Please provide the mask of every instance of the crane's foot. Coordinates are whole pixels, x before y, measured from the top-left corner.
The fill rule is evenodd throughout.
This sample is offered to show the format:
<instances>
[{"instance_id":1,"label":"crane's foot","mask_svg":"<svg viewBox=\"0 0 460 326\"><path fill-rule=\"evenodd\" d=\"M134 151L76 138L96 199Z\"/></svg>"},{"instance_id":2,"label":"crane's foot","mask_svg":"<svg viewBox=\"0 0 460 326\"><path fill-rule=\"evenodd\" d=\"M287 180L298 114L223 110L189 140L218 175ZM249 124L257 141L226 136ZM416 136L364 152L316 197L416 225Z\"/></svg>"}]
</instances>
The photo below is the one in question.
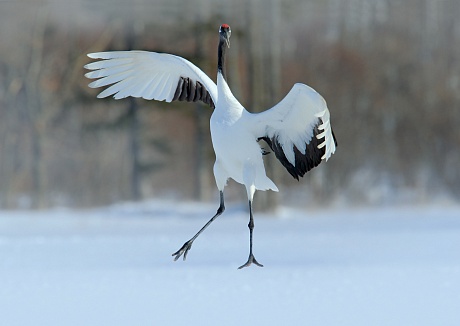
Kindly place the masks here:
<instances>
[{"instance_id":1,"label":"crane's foot","mask_svg":"<svg viewBox=\"0 0 460 326\"><path fill-rule=\"evenodd\" d=\"M263 267L263 265L257 262L257 261L252 253L250 253L248 260L246 263L239 267L237 268L240 269L241 269L245 267L249 267L252 264L254 264L260 267Z\"/></svg>"},{"instance_id":2,"label":"crane's foot","mask_svg":"<svg viewBox=\"0 0 460 326\"><path fill-rule=\"evenodd\" d=\"M177 261L183 254L183 260L185 261L189 250L190 250L193 243L193 240L188 240L190 241L185 242L183 246L176 252L171 255L174 256L174 261Z\"/></svg>"}]
</instances>

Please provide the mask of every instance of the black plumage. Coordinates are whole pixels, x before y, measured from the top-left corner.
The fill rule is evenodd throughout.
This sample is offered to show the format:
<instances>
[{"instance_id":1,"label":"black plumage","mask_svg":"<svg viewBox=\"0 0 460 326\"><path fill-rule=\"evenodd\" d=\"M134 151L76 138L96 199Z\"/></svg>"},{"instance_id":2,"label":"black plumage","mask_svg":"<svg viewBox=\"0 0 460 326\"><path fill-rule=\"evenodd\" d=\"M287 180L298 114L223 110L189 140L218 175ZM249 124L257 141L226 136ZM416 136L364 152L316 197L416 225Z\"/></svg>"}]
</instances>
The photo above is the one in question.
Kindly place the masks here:
<instances>
[{"instance_id":1,"label":"black plumage","mask_svg":"<svg viewBox=\"0 0 460 326\"><path fill-rule=\"evenodd\" d=\"M319 148L318 147L324 140L324 138L317 139L317 135L322 132L317 128L320 124L319 119L313 130L313 136L309 143L306 143L306 147L305 154L302 154L298 148L294 144L293 148L295 157L295 165L288 161L281 145L278 141L278 136L276 135L271 138L267 136L261 137L257 140L264 140L275 154L276 157L287 170L295 179L299 180L299 177L302 177L309 171L320 164L322 160L321 158L325 153L325 147ZM332 133L336 147L337 146L337 142L333 132Z\"/></svg>"},{"instance_id":2,"label":"black plumage","mask_svg":"<svg viewBox=\"0 0 460 326\"><path fill-rule=\"evenodd\" d=\"M215 106L209 93L203 85L198 81L196 82L189 78L185 77L180 77L172 100L177 100L181 101L194 102L201 101L206 104L210 105L214 110Z\"/></svg>"}]
</instances>

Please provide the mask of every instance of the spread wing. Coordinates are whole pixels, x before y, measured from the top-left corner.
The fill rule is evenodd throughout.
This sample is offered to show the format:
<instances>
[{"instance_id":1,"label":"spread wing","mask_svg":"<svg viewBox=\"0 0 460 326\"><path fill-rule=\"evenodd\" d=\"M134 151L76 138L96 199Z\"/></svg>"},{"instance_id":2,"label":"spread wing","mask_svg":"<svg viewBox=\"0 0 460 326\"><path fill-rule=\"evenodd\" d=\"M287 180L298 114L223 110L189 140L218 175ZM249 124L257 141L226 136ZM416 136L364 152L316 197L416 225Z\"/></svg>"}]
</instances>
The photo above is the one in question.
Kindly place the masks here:
<instances>
[{"instance_id":1,"label":"spread wing","mask_svg":"<svg viewBox=\"0 0 460 326\"><path fill-rule=\"evenodd\" d=\"M93 62L83 66L92 71L85 74L86 78L97 79L89 84L89 87L95 88L109 86L99 94L98 99L113 95L116 100L130 96L169 102L174 100L201 101L214 108L214 103L217 103L217 86L203 71L187 60L177 56L169 54L141 51L114 51L87 54L90 58L103 60Z\"/></svg>"},{"instance_id":2,"label":"spread wing","mask_svg":"<svg viewBox=\"0 0 460 326\"><path fill-rule=\"evenodd\" d=\"M320 164L322 160L328 160L335 151L337 143L330 124L330 114L325 101L322 96L309 86L299 83L294 85L285 98L272 108L264 112L252 115L253 123L256 127L256 138L266 141L278 159L293 177L297 179L313 168Z\"/></svg>"}]
</instances>

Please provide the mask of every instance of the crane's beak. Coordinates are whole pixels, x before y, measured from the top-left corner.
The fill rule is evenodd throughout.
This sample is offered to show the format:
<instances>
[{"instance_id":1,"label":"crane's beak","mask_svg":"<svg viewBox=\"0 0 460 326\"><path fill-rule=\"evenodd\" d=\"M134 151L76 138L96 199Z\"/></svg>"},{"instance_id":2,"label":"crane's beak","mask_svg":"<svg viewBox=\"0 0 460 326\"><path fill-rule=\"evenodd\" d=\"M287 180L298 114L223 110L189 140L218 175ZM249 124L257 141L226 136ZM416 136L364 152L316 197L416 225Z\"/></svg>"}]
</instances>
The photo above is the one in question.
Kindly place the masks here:
<instances>
[{"instance_id":1,"label":"crane's beak","mask_svg":"<svg viewBox=\"0 0 460 326\"><path fill-rule=\"evenodd\" d=\"M226 33L225 34L224 38L228 48L230 48L230 39L231 33L230 31Z\"/></svg>"},{"instance_id":2,"label":"crane's beak","mask_svg":"<svg viewBox=\"0 0 460 326\"><path fill-rule=\"evenodd\" d=\"M223 29L222 26L219 30L221 40L223 39L225 42L228 48L230 48L230 43L231 29L230 31L229 26L227 29Z\"/></svg>"}]
</instances>

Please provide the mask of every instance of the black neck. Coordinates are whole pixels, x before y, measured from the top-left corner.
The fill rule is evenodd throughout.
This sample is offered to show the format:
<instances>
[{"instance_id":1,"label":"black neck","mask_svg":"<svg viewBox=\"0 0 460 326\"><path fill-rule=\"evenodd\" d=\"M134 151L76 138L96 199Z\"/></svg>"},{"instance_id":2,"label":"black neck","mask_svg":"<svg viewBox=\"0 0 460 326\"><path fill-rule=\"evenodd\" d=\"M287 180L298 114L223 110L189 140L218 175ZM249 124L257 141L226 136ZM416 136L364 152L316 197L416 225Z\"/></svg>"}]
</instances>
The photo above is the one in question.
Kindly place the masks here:
<instances>
[{"instance_id":1,"label":"black neck","mask_svg":"<svg viewBox=\"0 0 460 326\"><path fill-rule=\"evenodd\" d=\"M226 75L225 60L227 45L225 41L221 36L218 48L218 72L220 72L224 78L225 79L226 79Z\"/></svg>"}]
</instances>

